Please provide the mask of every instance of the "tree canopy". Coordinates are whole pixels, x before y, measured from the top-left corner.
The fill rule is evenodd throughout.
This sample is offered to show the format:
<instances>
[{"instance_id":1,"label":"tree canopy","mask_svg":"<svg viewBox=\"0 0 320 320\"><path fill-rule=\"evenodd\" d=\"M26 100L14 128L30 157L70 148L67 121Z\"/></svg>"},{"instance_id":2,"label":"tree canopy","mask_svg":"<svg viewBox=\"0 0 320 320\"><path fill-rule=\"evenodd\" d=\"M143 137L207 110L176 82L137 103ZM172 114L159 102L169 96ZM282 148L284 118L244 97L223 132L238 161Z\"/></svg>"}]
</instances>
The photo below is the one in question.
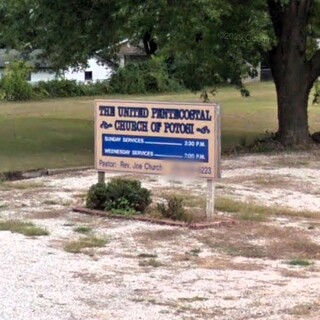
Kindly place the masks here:
<instances>
[{"instance_id":1,"label":"tree canopy","mask_svg":"<svg viewBox=\"0 0 320 320\"><path fill-rule=\"evenodd\" d=\"M174 61L173 68L189 88L195 90L227 81L243 89L242 81L245 77L254 76L261 59L267 60L271 67L277 91L279 127L277 138L284 144L298 144L310 141L308 127L308 100L311 88L320 74L320 51L316 40L320 38L320 0L187 0L56 0L13 0L7 3L2 3L1 11L4 15L2 33L2 37L9 46L26 50L42 48L57 68L61 68L72 65L85 64L88 58L97 53L104 58L112 60L117 52L118 44L124 39L143 43L147 54L154 54L162 56L169 61Z\"/></svg>"}]
</instances>

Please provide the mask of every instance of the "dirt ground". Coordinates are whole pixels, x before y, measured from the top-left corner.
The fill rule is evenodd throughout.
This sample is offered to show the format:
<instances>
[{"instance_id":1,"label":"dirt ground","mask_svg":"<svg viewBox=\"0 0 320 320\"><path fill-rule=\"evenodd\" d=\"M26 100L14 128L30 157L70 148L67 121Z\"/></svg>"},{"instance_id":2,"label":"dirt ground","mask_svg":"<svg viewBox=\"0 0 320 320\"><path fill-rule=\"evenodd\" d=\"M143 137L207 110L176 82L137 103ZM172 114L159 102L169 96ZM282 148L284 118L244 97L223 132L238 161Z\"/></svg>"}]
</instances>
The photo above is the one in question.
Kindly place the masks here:
<instances>
[{"instance_id":1,"label":"dirt ground","mask_svg":"<svg viewBox=\"0 0 320 320\"><path fill-rule=\"evenodd\" d=\"M50 236L30 237L8 231L0 231L0 320L7 320L132 319L197 319L246 320L253 319L274 320L319 319L320 309L320 152L276 155L255 155L223 159L223 180L217 184L217 207L222 198L224 210L217 213L217 219L222 216L231 216L236 220L236 225L200 231L153 225L139 222L110 220L73 213L70 207L83 204L86 191L97 179L95 171L76 172L17 182L4 182L0 184L0 220L15 219L32 222L48 229ZM191 206L204 207L205 182L200 180L182 180L151 176L139 177L145 186L152 189L155 200L159 199L163 193L177 193L185 195ZM95 235L108 239L105 247L91 249L79 254L64 251L66 243L84 237L74 230L80 226L90 227Z\"/></svg>"}]
</instances>

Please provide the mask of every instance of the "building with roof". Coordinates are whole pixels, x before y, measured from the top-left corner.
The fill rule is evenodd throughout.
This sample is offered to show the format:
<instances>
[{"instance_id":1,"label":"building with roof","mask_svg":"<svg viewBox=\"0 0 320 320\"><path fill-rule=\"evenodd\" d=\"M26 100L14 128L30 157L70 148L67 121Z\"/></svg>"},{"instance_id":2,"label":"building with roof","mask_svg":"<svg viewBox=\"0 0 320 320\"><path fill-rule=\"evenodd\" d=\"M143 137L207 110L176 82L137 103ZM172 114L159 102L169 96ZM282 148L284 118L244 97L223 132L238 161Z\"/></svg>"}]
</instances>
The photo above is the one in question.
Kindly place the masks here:
<instances>
[{"instance_id":1,"label":"building with roof","mask_svg":"<svg viewBox=\"0 0 320 320\"><path fill-rule=\"evenodd\" d=\"M56 79L61 79L74 80L78 82L96 82L110 79L111 76L114 71L114 68L106 63L102 63L100 58L97 56L90 58L87 63L87 67L84 69L75 70L74 68L69 68L66 70L60 72L56 72L50 62L42 56L43 51L39 49L33 51L27 55L23 55L18 51L13 49L9 50L5 49L0 49L0 78L3 76L6 65L15 60L23 60L31 63L34 67L34 69L31 73L28 81L31 83L36 83L42 81L48 81ZM123 67L131 62L140 62L145 60L148 58L142 47L138 46L133 46L127 38L119 44L118 62L120 67Z\"/></svg>"},{"instance_id":2,"label":"building with roof","mask_svg":"<svg viewBox=\"0 0 320 320\"><path fill-rule=\"evenodd\" d=\"M0 49L0 78L3 76L5 68L11 61L18 60L22 60L30 62L34 67L34 68L29 77L28 81L31 83L36 83L42 81L48 81L61 78L69 80L74 80L78 82L94 82L106 80L110 78L113 72L113 68L112 68L106 64L102 64L96 56L88 60L87 66L85 69L75 70L72 68L67 69L66 71L56 72L48 60L41 58L42 50L35 50L26 56L15 50Z\"/></svg>"}]
</instances>

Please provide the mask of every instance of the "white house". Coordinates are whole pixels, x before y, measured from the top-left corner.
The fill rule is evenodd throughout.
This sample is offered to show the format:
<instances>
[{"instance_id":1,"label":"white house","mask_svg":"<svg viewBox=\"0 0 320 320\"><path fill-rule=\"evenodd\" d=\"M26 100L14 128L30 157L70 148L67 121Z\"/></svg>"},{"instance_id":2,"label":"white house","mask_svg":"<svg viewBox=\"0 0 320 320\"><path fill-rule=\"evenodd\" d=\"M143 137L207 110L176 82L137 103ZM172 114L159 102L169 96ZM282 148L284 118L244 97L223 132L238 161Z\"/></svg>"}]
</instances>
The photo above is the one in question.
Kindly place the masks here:
<instances>
[{"instance_id":1,"label":"white house","mask_svg":"<svg viewBox=\"0 0 320 320\"><path fill-rule=\"evenodd\" d=\"M29 77L29 81L32 83L36 83L40 81L47 81L64 78L70 80L74 80L78 82L94 82L106 80L110 78L113 72L112 68L106 64L102 64L98 59L98 57L93 57L88 60L88 65L86 69L74 70L73 68L69 68L67 71L61 72L58 74L50 67L50 63L46 61L41 60L37 58L41 52L40 50L34 50L29 56L29 60L35 67ZM7 64L16 59L22 59L21 55L17 50L12 50L0 49L0 77L2 77L4 73L4 70Z\"/></svg>"},{"instance_id":2,"label":"white house","mask_svg":"<svg viewBox=\"0 0 320 320\"><path fill-rule=\"evenodd\" d=\"M71 68L65 72L64 73L62 77L69 80L75 80L78 82L94 82L106 80L110 78L113 72L113 70L110 66L101 64L98 60L98 59L94 57L90 59L89 58L87 68L84 70L75 71Z\"/></svg>"}]
</instances>

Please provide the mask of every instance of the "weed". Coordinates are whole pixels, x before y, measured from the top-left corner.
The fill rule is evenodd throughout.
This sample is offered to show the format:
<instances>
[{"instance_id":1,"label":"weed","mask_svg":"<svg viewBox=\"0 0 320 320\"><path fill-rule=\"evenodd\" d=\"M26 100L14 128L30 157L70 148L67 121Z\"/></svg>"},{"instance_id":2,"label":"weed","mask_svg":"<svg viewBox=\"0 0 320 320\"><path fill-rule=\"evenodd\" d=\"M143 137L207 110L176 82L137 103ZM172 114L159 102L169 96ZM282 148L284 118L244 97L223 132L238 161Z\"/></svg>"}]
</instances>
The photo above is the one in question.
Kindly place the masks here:
<instances>
[{"instance_id":1,"label":"weed","mask_svg":"<svg viewBox=\"0 0 320 320\"><path fill-rule=\"evenodd\" d=\"M154 254L142 253L137 256L140 258L153 258L153 259L158 257L156 256L158 255Z\"/></svg>"},{"instance_id":2,"label":"weed","mask_svg":"<svg viewBox=\"0 0 320 320\"><path fill-rule=\"evenodd\" d=\"M199 248L195 248L197 249L193 249L186 253L187 254L189 254L193 256L199 256L200 252L201 254L201 249Z\"/></svg>"},{"instance_id":3,"label":"weed","mask_svg":"<svg viewBox=\"0 0 320 320\"><path fill-rule=\"evenodd\" d=\"M42 203L45 205L59 205L60 204L59 201L55 200L46 200Z\"/></svg>"},{"instance_id":4,"label":"weed","mask_svg":"<svg viewBox=\"0 0 320 320\"><path fill-rule=\"evenodd\" d=\"M73 231L79 233L83 234L87 234L92 232L92 228L88 226L78 226L74 228Z\"/></svg>"},{"instance_id":5,"label":"weed","mask_svg":"<svg viewBox=\"0 0 320 320\"><path fill-rule=\"evenodd\" d=\"M0 184L0 188L5 191L8 191L14 189L20 190L24 190L40 188L44 187L44 185L43 183L33 182L1 182Z\"/></svg>"},{"instance_id":6,"label":"weed","mask_svg":"<svg viewBox=\"0 0 320 320\"><path fill-rule=\"evenodd\" d=\"M155 268L160 267L163 265L162 263L154 258L152 258L147 260L141 261L139 262L139 266L144 266L142 267L150 266Z\"/></svg>"},{"instance_id":7,"label":"weed","mask_svg":"<svg viewBox=\"0 0 320 320\"><path fill-rule=\"evenodd\" d=\"M192 303L193 302L198 302L207 301L208 299L208 298L197 296L189 298L179 298L180 301L188 302Z\"/></svg>"},{"instance_id":8,"label":"weed","mask_svg":"<svg viewBox=\"0 0 320 320\"><path fill-rule=\"evenodd\" d=\"M306 260L298 258L297 259L293 259L287 263L292 266L300 266L305 267L310 266L314 263L311 261Z\"/></svg>"},{"instance_id":9,"label":"weed","mask_svg":"<svg viewBox=\"0 0 320 320\"><path fill-rule=\"evenodd\" d=\"M175 191L177 190L175 189L171 191L170 192L166 191L160 194L161 198L166 199L170 198L174 196L180 199L182 199L184 206L190 208L196 208L205 209L206 207L206 198L200 195L196 194L192 194L186 190L184 189L179 189L179 191ZM186 197L186 193L188 194Z\"/></svg>"},{"instance_id":10,"label":"weed","mask_svg":"<svg viewBox=\"0 0 320 320\"><path fill-rule=\"evenodd\" d=\"M166 199L166 203L161 203L157 204L157 209L160 214L165 218L173 220L184 221L189 222L191 217L192 216L188 215L183 205L183 199L179 197L175 196L171 196Z\"/></svg>"},{"instance_id":11,"label":"weed","mask_svg":"<svg viewBox=\"0 0 320 320\"><path fill-rule=\"evenodd\" d=\"M63 226L68 227L73 227L75 224L71 222L67 222L63 224Z\"/></svg>"}]
</instances>

